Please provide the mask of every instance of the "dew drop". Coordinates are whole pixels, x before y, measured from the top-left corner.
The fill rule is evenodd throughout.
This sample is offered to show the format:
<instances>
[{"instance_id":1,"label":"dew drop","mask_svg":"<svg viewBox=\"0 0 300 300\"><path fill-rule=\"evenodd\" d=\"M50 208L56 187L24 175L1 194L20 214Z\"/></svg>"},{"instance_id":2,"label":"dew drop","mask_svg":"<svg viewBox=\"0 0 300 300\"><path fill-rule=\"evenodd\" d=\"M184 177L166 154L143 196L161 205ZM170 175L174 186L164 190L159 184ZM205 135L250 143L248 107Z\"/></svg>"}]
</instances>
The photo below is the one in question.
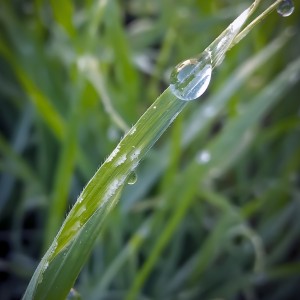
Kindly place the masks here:
<instances>
[{"instance_id":1,"label":"dew drop","mask_svg":"<svg viewBox=\"0 0 300 300\"><path fill-rule=\"evenodd\" d=\"M133 135L136 131L136 127L132 127L129 133L129 135Z\"/></svg>"},{"instance_id":2,"label":"dew drop","mask_svg":"<svg viewBox=\"0 0 300 300\"><path fill-rule=\"evenodd\" d=\"M81 222L80 221L76 221L73 226L72 226L70 230L72 231L76 231L75 232L79 230L81 227Z\"/></svg>"},{"instance_id":3,"label":"dew drop","mask_svg":"<svg viewBox=\"0 0 300 300\"><path fill-rule=\"evenodd\" d=\"M212 70L211 57L210 53L208 51L204 51L198 58L189 59L177 65L173 70L170 77L170 86L171 90L175 96L182 100L187 101L193 100L201 96L206 90L210 82Z\"/></svg>"},{"instance_id":4,"label":"dew drop","mask_svg":"<svg viewBox=\"0 0 300 300\"><path fill-rule=\"evenodd\" d=\"M130 185L131 185L135 184L137 180L137 176L136 172L133 171L129 176L128 179L127 183Z\"/></svg>"},{"instance_id":5,"label":"dew drop","mask_svg":"<svg viewBox=\"0 0 300 300\"><path fill-rule=\"evenodd\" d=\"M86 210L86 206L84 205L81 206L80 205L75 213L75 216L78 217L80 217Z\"/></svg>"},{"instance_id":6,"label":"dew drop","mask_svg":"<svg viewBox=\"0 0 300 300\"><path fill-rule=\"evenodd\" d=\"M113 161L112 160L117 154L120 150L120 143L113 151L107 159L107 162Z\"/></svg>"},{"instance_id":7,"label":"dew drop","mask_svg":"<svg viewBox=\"0 0 300 300\"><path fill-rule=\"evenodd\" d=\"M66 299L67 300L79 300L81 299L81 295L73 288L72 288L69 293Z\"/></svg>"},{"instance_id":8,"label":"dew drop","mask_svg":"<svg viewBox=\"0 0 300 300\"><path fill-rule=\"evenodd\" d=\"M138 148L136 149L131 153L130 157L131 161L135 160L136 158L137 160L141 152L141 149Z\"/></svg>"},{"instance_id":9,"label":"dew drop","mask_svg":"<svg viewBox=\"0 0 300 300\"><path fill-rule=\"evenodd\" d=\"M197 156L197 158L196 158L198 163L201 164L205 164L209 162L211 158L211 155L208 151L204 150L200 152Z\"/></svg>"},{"instance_id":10,"label":"dew drop","mask_svg":"<svg viewBox=\"0 0 300 300\"><path fill-rule=\"evenodd\" d=\"M278 4L277 10L278 14L279 14L284 17L288 17L289 16L293 13L294 9L294 5L292 0L285 0Z\"/></svg>"},{"instance_id":11,"label":"dew drop","mask_svg":"<svg viewBox=\"0 0 300 300\"><path fill-rule=\"evenodd\" d=\"M126 161L127 157L127 155L125 154L121 156L120 156L118 160L116 161L115 166L117 166L121 165Z\"/></svg>"}]
</instances>

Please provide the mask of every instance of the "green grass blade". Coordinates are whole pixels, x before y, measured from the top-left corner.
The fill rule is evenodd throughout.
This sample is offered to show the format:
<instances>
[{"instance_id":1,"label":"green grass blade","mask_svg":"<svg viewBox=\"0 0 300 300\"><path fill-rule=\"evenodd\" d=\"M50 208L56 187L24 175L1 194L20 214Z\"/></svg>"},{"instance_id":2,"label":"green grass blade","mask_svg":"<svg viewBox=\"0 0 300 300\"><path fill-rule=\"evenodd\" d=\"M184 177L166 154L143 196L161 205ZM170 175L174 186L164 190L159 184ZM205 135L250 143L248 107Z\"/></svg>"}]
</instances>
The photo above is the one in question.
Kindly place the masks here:
<instances>
[{"instance_id":1,"label":"green grass blade","mask_svg":"<svg viewBox=\"0 0 300 300\"><path fill-rule=\"evenodd\" d=\"M80 115L83 103L82 96L79 91L78 99L74 99L72 111L70 114L69 121L66 127L66 135L63 142L60 156L57 168L56 179L54 184L52 200L50 206L48 218L46 226L46 233L44 241L44 251L49 247L61 225L68 202L68 193L75 164L78 150L78 134Z\"/></svg>"},{"instance_id":2,"label":"green grass blade","mask_svg":"<svg viewBox=\"0 0 300 300\"><path fill-rule=\"evenodd\" d=\"M34 275L24 296L24 299L31 299L37 297L43 299L47 299L62 298L66 296L73 284L79 272L91 251L96 239L99 234L104 217L110 212L119 198L115 196L120 192L128 177L135 169L142 158L159 137L168 127L172 123L174 119L187 103L179 100L167 89L145 113L136 124L121 141L115 150L96 173L85 188L64 223L54 242L42 260Z\"/></svg>"}]
</instances>

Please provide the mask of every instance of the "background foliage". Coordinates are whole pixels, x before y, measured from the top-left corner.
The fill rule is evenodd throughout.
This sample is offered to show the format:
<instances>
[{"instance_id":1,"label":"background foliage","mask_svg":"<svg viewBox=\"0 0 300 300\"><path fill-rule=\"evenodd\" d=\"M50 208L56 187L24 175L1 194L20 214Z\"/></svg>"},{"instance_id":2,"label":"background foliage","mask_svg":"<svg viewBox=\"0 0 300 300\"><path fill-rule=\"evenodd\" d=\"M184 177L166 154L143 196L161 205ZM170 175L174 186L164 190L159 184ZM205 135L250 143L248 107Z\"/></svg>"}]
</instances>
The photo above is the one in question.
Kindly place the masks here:
<instances>
[{"instance_id":1,"label":"background foliage","mask_svg":"<svg viewBox=\"0 0 300 300\"><path fill-rule=\"evenodd\" d=\"M295 13L287 19L273 13L242 42L230 51L221 67L214 71L210 87L201 99L190 103L139 166L136 184L126 187L119 204L107 219L94 251L78 280L75 287L84 299L123 299L140 284L142 299L297 299L300 278L299 243L300 182L299 173L300 156L299 81L295 59L299 58L300 37L299 8L296 3ZM22 295L39 260L53 239L68 211L85 185L124 134L168 84L170 71L178 62L199 53L250 3L246 1L147 0L109 1L11 1L5 0L0 2L0 129L0 165L1 169L0 186L0 299L18 299ZM293 28L293 37L284 34L287 28Z\"/></svg>"}]
</instances>

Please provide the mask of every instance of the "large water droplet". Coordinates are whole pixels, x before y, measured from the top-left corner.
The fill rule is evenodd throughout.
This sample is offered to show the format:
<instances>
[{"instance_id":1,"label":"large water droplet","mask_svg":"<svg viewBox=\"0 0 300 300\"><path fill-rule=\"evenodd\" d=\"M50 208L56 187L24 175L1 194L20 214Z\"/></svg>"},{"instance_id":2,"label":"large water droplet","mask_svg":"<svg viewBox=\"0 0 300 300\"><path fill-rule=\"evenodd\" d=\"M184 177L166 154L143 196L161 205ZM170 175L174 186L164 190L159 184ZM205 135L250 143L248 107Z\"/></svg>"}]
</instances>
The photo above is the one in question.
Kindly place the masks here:
<instances>
[{"instance_id":1,"label":"large water droplet","mask_svg":"<svg viewBox=\"0 0 300 300\"><path fill-rule=\"evenodd\" d=\"M204 51L199 58L189 59L177 65L172 72L170 78L170 86L171 90L175 96L182 100L188 101L193 100L201 96L206 90L210 82L212 70L211 59L210 52Z\"/></svg>"},{"instance_id":2,"label":"large water droplet","mask_svg":"<svg viewBox=\"0 0 300 300\"><path fill-rule=\"evenodd\" d=\"M129 176L128 179L127 183L130 185L131 185L135 184L137 180L137 176L136 172L133 171Z\"/></svg>"},{"instance_id":3,"label":"large water droplet","mask_svg":"<svg viewBox=\"0 0 300 300\"><path fill-rule=\"evenodd\" d=\"M294 10L294 5L292 0L284 0L278 5L277 10L277 11L281 16L286 17L290 16L293 12Z\"/></svg>"}]
</instances>

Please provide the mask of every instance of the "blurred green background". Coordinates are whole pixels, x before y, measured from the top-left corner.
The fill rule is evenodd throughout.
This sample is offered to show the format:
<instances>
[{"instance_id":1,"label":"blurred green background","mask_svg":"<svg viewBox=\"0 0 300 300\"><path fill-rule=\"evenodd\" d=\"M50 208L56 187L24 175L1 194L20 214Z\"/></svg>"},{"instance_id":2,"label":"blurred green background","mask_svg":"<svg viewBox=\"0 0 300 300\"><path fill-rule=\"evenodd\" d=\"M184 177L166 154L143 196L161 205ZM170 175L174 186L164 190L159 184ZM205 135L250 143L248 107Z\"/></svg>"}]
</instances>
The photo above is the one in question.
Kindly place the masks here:
<instances>
[{"instance_id":1,"label":"blurred green background","mask_svg":"<svg viewBox=\"0 0 300 300\"><path fill-rule=\"evenodd\" d=\"M140 299L279 299L300 299L300 173L300 124L299 73L290 73L300 52L300 7L296 1L295 13L286 19L274 12L239 44L230 51L221 66L215 70L208 90L200 99L190 103L139 166L136 183L126 187L119 204L106 220L102 234L89 261L82 271L75 288L84 299L124 299L135 281L141 279L141 268L148 264L151 270L144 278ZM47 226L54 219L60 224L82 189L124 134L168 85L169 73L176 64L203 51L251 1L199 0L87 0L83 1L1 0L0 5L0 210L0 299L20 299L39 261L55 235ZM166 201L168 193L176 188L192 200L182 197ZM273 2L265 0L262 8ZM194 164L201 166L192 172Z\"/></svg>"}]
</instances>

